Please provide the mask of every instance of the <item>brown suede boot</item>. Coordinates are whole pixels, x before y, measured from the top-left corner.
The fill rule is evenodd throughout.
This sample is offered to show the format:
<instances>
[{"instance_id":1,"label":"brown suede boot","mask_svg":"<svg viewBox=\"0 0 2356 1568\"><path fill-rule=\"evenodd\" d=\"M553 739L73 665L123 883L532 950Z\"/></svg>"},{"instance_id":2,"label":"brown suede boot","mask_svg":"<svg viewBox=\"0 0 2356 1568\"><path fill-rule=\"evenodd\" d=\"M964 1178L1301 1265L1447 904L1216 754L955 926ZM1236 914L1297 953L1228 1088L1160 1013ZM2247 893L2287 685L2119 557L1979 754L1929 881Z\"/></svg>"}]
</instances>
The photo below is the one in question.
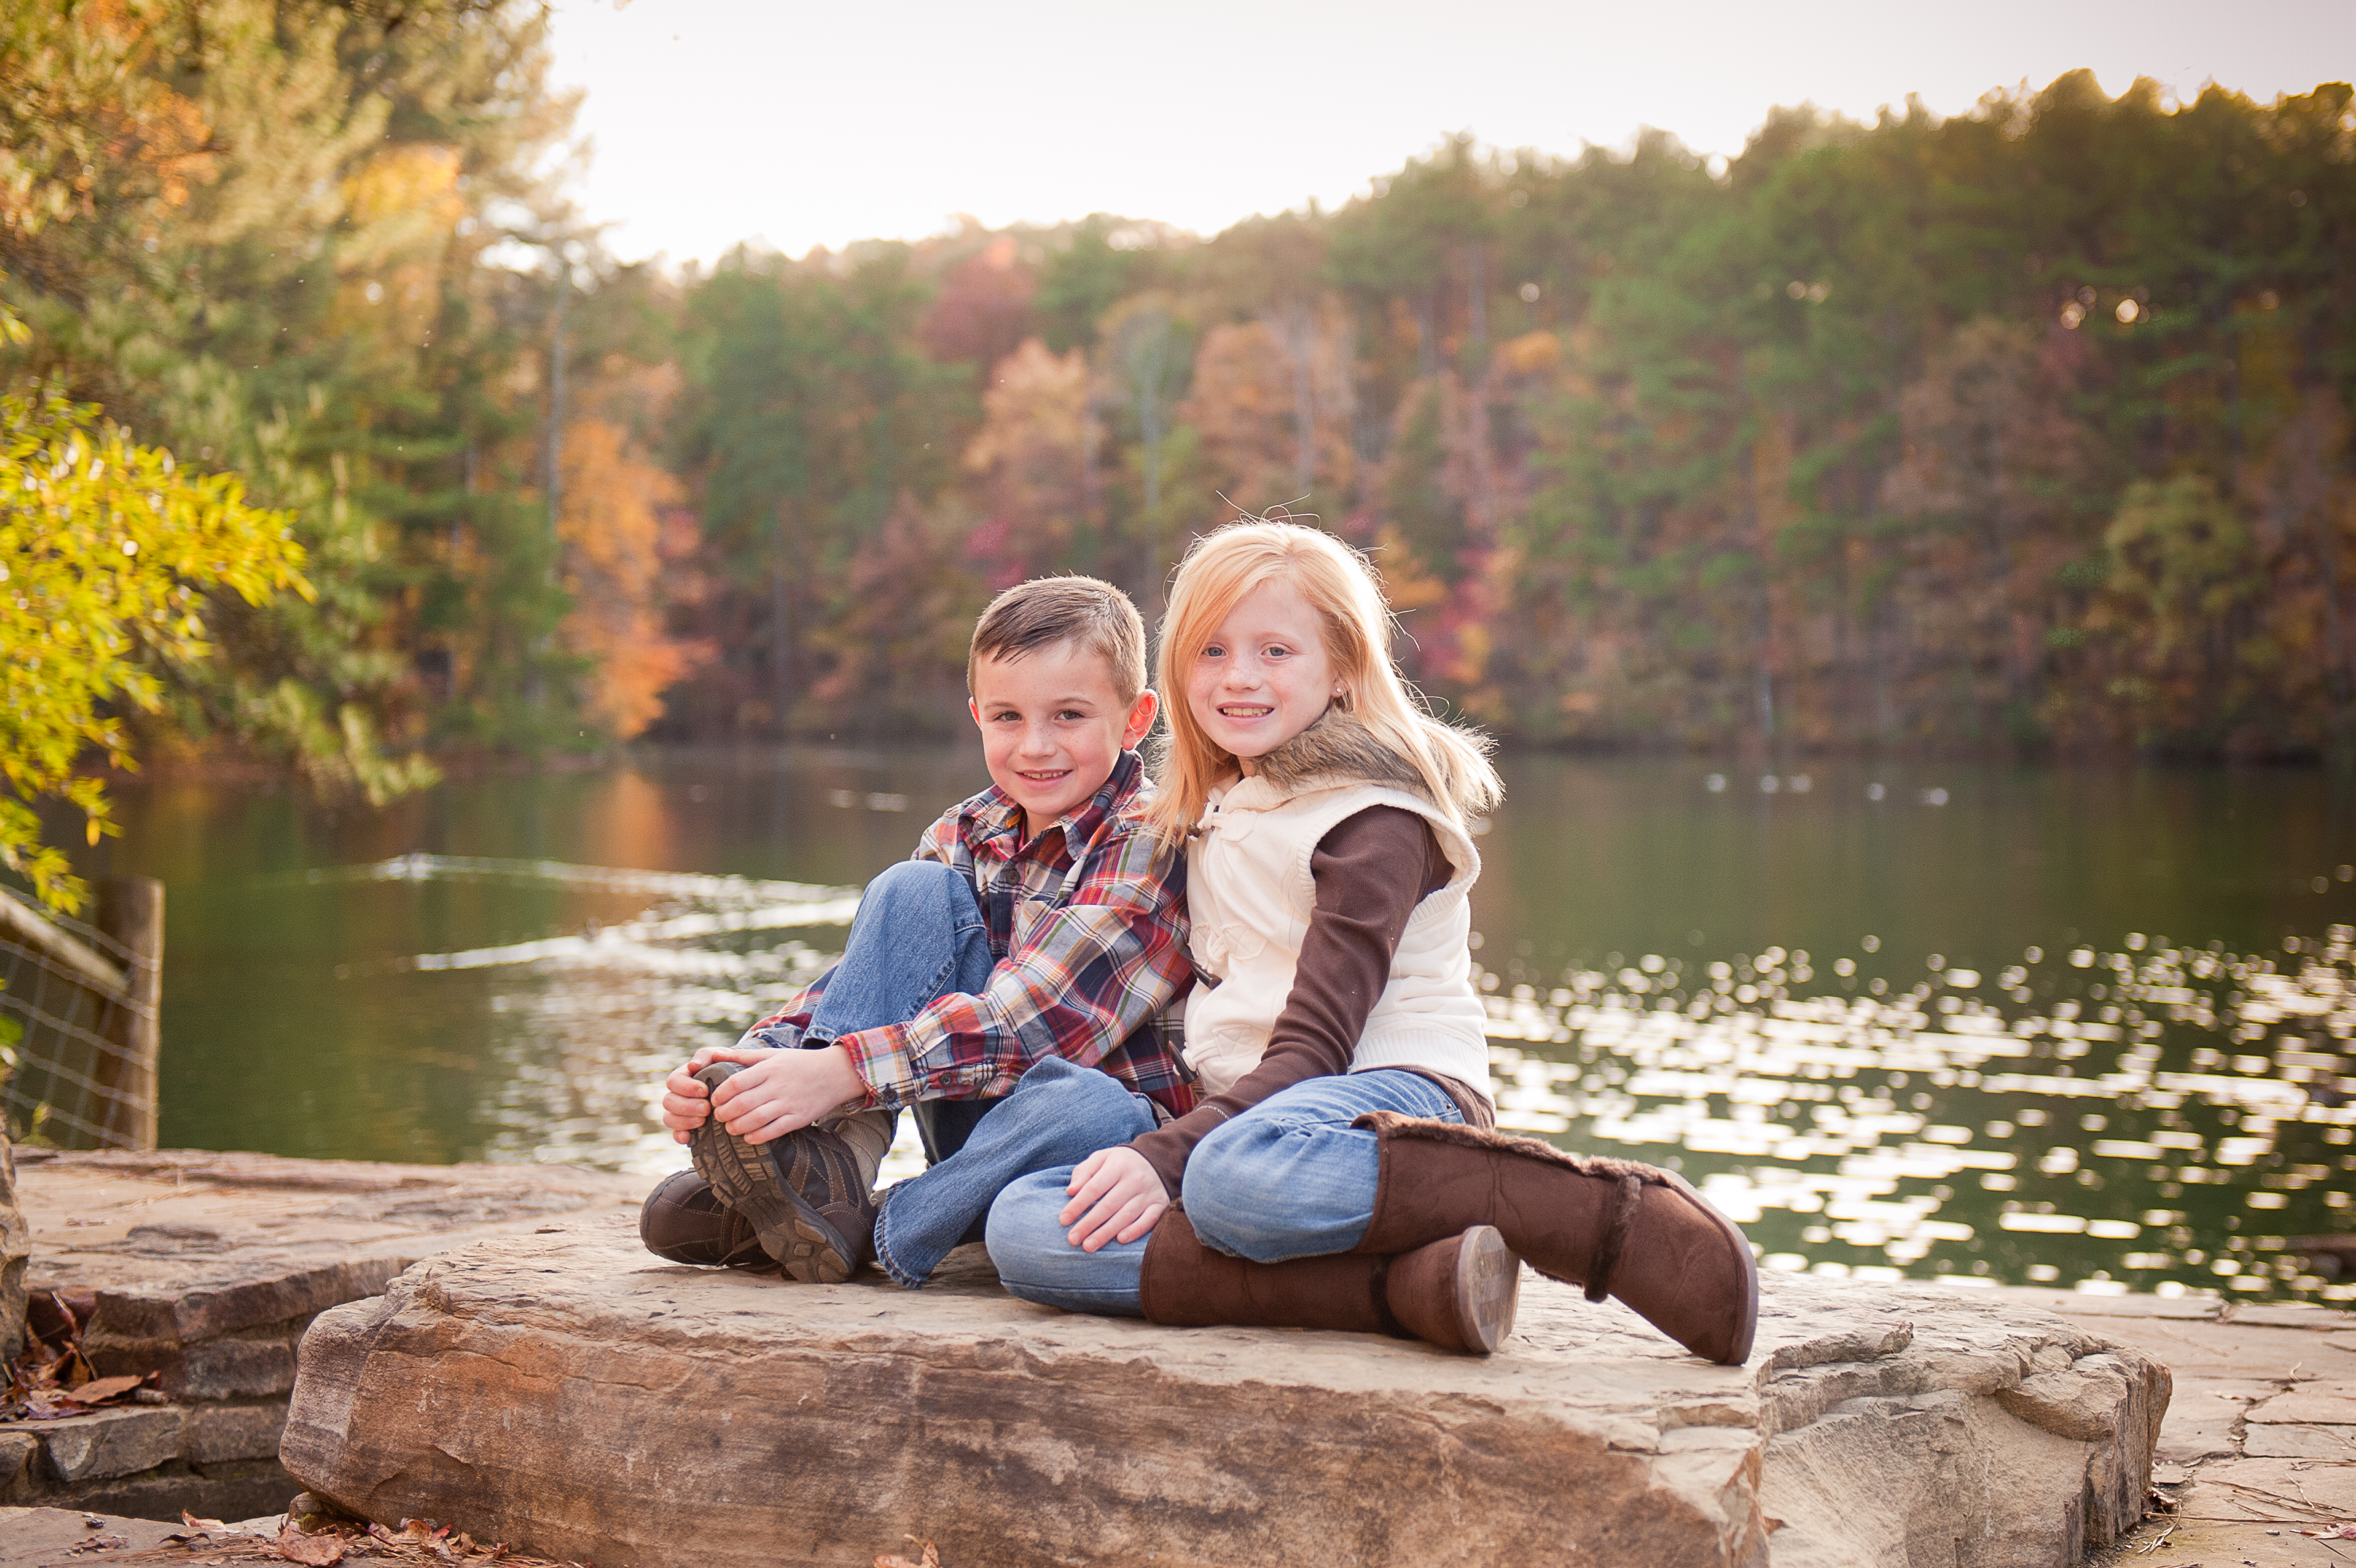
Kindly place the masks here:
<instances>
[{"instance_id":1,"label":"brown suede boot","mask_svg":"<svg viewBox=\"0 0 2356 1568\"><path fill-rule=\"evenodd\" d=\"M1219 1252L1201 1243L1183 1211L1165 1212L1149 1240L1141 1276L1141 1304L1147 1321L1170 1326L1250 1326L1300 1327L1422 1338L1450 1349L1487 1355L1511 1333L1519 1266L1492 1229L1483 1227L1438 1241L1398 1259L1344 1253L1260 1264Z\"/></svg>"},{"instance_id":2,"label":"brown suede boot","mask_svg":"<svg viewBox=\"0 0 2356 1568\"><path fill-rule=\"evenodd\" d=\"M1590 1301L1614 1295L1686 1348L1720 1364L1740 1365L1751 1353L1758 1315L1757 1269L1744 1234L1675 1174L1623 1159L1575 1157L1539 1141L1377 1111L1354 1123L1374 1129L1379 1140L1379 1176L1371 1224L1355 1250L1361 1253L1398 1254L1483 1224L1496 1226L1506 1246L1548 1277L1582 1285Z\"/></svg>"}]
</instances>

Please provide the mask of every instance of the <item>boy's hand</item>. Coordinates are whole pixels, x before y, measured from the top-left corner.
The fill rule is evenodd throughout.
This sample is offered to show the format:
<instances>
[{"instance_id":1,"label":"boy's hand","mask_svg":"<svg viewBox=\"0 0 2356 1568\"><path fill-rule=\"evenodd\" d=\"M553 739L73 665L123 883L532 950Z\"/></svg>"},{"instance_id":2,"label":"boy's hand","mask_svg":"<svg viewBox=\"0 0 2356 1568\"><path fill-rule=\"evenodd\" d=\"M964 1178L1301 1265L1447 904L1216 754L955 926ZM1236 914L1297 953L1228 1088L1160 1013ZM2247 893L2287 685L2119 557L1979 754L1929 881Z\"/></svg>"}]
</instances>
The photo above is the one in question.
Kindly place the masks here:
<instances>
[{"instance_id":1,"label":"boy's hand","mask_svg":"<svg viewBox=\"0 0 2356 1568\"><path fill-rule=\"evenodd\" d=\"M692 1133L709 1119L709 1090L692 1075L715 1059L743 1060L746 1058L729 1047L707 1047L700 1048L686 1063L671 1070L665 1080L660 1120L673 1133L674 1141L683 1144L691 1143Z\"/></svg>"},{"instance_id":2,"label":"boy's hand","mask_svg":"<svg viewBox=\"0 0 2356 1568\"><path fill-rule=\"evenodd\" d=\"M661 1119L679 1143L691 1143L693 1131L716 1113L728 1132L755 1144L766 1143L811 1123L866 1094L846 1051L830 1045L816 1050L704 1047L666 1079ZM714 1061L732 1061L746 1067L712 1093L692 1075Z\"/></svg>"},{"instance_id":3,"label":"boy's hand","mask_svg":"<svg viewBox=\"0 0 2356 1568\"><path fill-rule=\"evenodd\" d=\"M1070 1243L1092 1254L1111 1241L1130 1242L1148 1235L1171 1204L1161 1178L1145 1158L1130 1146L1122 1145L1098 1151L1076 1168L1066 1189L1074 1197L1058 1216L1058 1222L1072 1227L1066 1237Z\"/></svg>"}]
</instances>

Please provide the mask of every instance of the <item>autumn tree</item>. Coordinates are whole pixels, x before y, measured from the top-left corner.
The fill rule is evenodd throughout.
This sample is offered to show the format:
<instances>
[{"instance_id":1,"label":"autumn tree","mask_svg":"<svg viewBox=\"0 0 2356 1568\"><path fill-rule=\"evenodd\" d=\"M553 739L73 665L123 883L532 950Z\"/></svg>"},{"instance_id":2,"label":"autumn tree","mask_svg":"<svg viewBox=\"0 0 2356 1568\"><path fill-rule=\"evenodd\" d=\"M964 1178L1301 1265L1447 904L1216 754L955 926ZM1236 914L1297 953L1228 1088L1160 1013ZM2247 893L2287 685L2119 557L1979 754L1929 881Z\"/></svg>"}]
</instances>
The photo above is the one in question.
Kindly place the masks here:
<instances>
[{"instance_id":1,"label":"autumn tree","mask_svg":"<svg viewBox=\"0 0 2356 1568\"><path fill-rule=\"evenodd\" d=\"M0 396L0 649L5 648L5 701L0 702L0 865L28 879L37 896L70 913L84 891L58 846L45 843L36 804L53 798L81 814L90 843L112 828L103 779L80 766L92 755L122 769L136 766L123 712L160 706L166 682L213 657L207 595L219 588L257 606L283 590L311 591L299 572L305 557L284 514L250 507L235 477L190 473L160 448L139 446L90 406L72 404L48 391L17 388ZM0 328L16 329L15 320L0 313Z\"/></svg>"}]
</instances>

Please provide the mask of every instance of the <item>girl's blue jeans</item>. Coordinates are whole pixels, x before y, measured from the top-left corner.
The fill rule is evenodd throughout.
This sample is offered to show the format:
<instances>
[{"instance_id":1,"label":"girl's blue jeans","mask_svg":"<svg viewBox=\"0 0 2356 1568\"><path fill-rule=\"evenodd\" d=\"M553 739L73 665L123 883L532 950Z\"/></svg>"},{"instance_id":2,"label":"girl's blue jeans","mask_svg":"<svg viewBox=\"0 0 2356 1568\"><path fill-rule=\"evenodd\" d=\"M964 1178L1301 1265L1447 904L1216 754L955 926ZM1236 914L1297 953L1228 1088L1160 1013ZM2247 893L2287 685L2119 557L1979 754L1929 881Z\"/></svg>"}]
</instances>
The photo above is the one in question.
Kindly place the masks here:
<instances>
[{"instance_id":1,"label":"girl's blue jeans","mask_svg":"<svg viewBox=\"0 0 2356 1568\"><path fill-rule=\"evenodd\" d=\"M1196 1144L1183 1176L1183 1207L1200 1240L1220 1251L1262 1263L1349 1251L1370 1222L1379 1171L1376 1134L1350 1125L1359 1115L1379 1110L1453 1122L1463 1119L1453 1100L1430 1079L1407 1070L1379 1069L1298 1083L1230 1120ZM1092 1254L1072 1245L1058 1215L1067 1203L1073 1161L1034 1169L1010 1181L990 1207L985 1240L1003 1285L1020 1298L1070 1310L1120 1316L1140 1316L1139 1283L1147 1240L1109 1243Z\"/></svg>"},{"instance_id":2,"label":"girl's blue jeans","mask_svg":"<svg viewBox=\"0 0 2356 1568\"><path fill-rule=\"evenodd\" d=\"M930 1168L884 1192L874 1231L877 1261L903 1286L921 1286L955 1245L982 1239L982 1222L995 1197L1014 1178L1052 1165L1071 1166L1098 1148L1126 1143L1156 1124L1151 1103L1100 1070L1053 1057L1035 1064L1003 1098L985 1101L927 1101L913 1108ZM829 974L807 1031L766 1030L775 1045L822 1044L861 1030L906 1021L941 994L983 991L994 968L983 917L965 877L939 863L909 860L892 866L868 885L841 961Z\"/></svg>"}]
</instances>

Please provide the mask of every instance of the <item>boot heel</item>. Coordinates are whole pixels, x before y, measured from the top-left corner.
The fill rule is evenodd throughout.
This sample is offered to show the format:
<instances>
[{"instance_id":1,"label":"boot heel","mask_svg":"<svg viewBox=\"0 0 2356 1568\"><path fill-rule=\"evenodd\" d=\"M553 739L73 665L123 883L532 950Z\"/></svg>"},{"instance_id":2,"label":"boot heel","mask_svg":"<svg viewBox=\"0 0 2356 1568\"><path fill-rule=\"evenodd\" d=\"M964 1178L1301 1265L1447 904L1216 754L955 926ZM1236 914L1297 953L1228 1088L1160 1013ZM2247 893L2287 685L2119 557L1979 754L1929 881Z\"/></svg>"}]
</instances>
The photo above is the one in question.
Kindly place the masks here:
<instances>
[{"instance_id":1,"label":"boot heel","mask_svg":"<svg viewBox=\"0 0 2356 1568\"><path fill-rule=\"evenodd\" d=\"M1460 1239L1455 1276L1456 1313L1467 1350L1484 1355L1493 1353L1512 1333L1518 1300L1520 1261L1493 1226L1473 1227Z\"/></svg>"},{"instance_id":2,"label":"boot heel","mask_svg":"<svg viewBox=\"0 0 2356 1568\"><path fill-rule=\"evenodd\" d=\"M1391 1258L1385 1279L1385 1300L1392 1316L1406 1332L1451 1351L1490 1355L1511 1333L1518 1293L1519 1258L1507 1248L1496 1228L1478 1223L1457 1234Z\"/></svg>"}]
</instances>

